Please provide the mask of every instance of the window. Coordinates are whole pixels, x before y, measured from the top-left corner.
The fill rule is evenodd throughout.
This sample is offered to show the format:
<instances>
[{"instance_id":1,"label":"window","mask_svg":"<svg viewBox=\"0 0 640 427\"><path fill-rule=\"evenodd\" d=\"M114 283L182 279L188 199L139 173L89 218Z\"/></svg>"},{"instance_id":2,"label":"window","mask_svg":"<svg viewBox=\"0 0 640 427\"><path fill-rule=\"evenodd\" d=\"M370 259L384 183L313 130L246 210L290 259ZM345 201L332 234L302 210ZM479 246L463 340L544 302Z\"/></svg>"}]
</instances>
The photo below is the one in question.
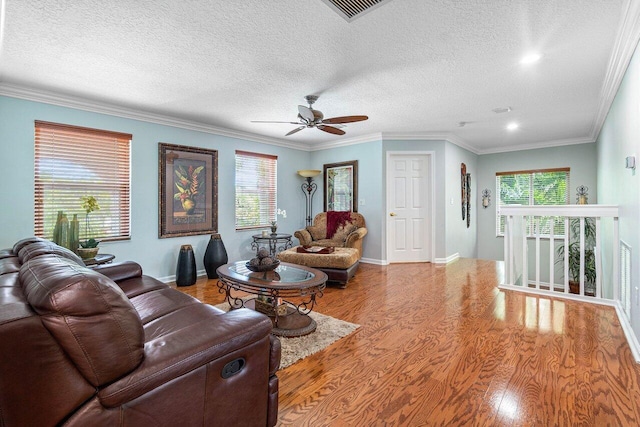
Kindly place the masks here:
<instances>
[{"instance_id":1,"label":"window","mask_svg":"<svg viewBox=\"0 0 640 427\"><path fill-rule=\"evenodd\" d=\"M277 199L277 156L253 153L241 151L236 151L236 164L235 187L236 191L235 210L235 229L257 228L267 226L276 219Z\"/></svg>"},{"instance_id":2,"label":"window","mask_svg":"<svg viewBox=\"0 0 640 427\"><path fill-rule=\"evenodd\" d=\"M70 221L75 214L80 222L80 238L93 237L99 240L109 240L126 239L130 237L130 144L132 136L128 134L36 121L35 130L35 236L51 239L59 210L63 211ZM87 236L85 228L85 212L82 208L82 196L94 196L101 209L90 213L90 222L91 236Z\"/></svg>"},{"instance_id":3,"label":"window","mask_svg":"<svg viewBox=\"0 0 640 427\"><path fill-rule=\"evenodd\" d=\"M496 173L496 186L499 197L498 207L505 205L564 205L569 204L569 195L568 191L570 174L570 168L552 169ZM550 235L550 226L552 217L540 217L540 235ZM496 235L504 235L505 217L497 214L496 219ZM556 221L554 229L554 235L559 236L564 234L564 222ZM535 236L535 223L531 218L527 218L528 236Z\"/></svg>"}]
</instances>

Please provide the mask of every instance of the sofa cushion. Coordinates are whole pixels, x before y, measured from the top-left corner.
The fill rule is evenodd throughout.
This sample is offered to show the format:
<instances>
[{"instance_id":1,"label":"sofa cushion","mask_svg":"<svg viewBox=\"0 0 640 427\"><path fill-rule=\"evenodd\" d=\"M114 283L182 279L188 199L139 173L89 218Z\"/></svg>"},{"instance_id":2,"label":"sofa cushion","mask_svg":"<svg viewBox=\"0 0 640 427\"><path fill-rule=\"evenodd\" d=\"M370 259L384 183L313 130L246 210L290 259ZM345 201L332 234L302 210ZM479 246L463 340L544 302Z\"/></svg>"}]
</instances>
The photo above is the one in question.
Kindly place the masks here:
<instances>
[{"instance_id":1,"label":"sofa cushion","mask_svg":"<svg viewBox=\"0 0 640 427\"><path fill-rule=\"evenodd\" d=\"M52 242L41 240L39 240L21 247L17 253L21 263L23 264L32 259L44 255L55 255L69 260L80 266L84 266L85 265L81 258L70 250L63 247L59 246ZM18 244L14 245L14 250L21 246Z\"/></svg>"},{"instance_id":2,"label":"sofa cushion","mask_svg":"<svg viewBox=\"0 0 640 427\"><path fill-rule=\"evenodd\" d=\"M144 333L140 319L134 308L122 290L110 279L88 268L80 266L70 260L54 255L43 255L32 259L23 264L20 270L20 280L29 303L40 316L43 324L56 339L86 379L94 386L100 386L110 382L129 372L141 363L144 356Z\"/></svg>"}]
</instances>

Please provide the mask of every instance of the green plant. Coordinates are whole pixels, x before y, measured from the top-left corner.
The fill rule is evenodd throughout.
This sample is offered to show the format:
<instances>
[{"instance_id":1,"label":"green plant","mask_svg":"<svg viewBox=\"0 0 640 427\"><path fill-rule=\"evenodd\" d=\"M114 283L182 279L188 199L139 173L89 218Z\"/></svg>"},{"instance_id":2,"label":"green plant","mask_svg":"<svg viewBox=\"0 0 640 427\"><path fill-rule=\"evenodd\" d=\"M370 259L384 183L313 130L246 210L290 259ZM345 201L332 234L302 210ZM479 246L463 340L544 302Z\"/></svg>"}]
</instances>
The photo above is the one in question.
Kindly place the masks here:
<instances>
[{"instance_id":1,"label":"green plant","mask_svg":"<svg viewBox=\"0 0 640 427\"><path fill-rule=\"evenodd\" d=\"M595 247L595 225L592 218L585 218L584 225L584 237L585 241L584 258L584 273L585 283L591 285L595 284L596 277L595 258L594 245ZM580 218L573 218L570 222L570 232L568 250L568 262L571 281L580 282ZM555 262L559 264L564 264L565 249L565 245L563 244L557 247L558 260Z\"/></svg>"},{"instance_id":2,"label":"green plant","mask_svg":"<svg viewBox=\"0 0 640 427\"><path fill-rule=\"evenodd\" d=\"M85 240L80 242L80 246L83 248L93 248L98 246L99 242L94 238L90 238L89 235L90 230L89 223L89 214L94 211L101 210L97 200L94 196L82 196L82 209L86 212L85 219Z\"/></svg>"}]
</instances>

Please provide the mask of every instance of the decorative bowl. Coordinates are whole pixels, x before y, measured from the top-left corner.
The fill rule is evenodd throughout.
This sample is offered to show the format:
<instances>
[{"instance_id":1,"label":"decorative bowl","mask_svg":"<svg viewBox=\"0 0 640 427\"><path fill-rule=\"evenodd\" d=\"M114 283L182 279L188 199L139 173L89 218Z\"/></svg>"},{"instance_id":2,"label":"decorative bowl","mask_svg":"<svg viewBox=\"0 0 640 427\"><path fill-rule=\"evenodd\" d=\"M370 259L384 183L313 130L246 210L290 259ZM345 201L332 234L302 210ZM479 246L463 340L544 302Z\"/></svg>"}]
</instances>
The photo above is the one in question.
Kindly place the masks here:
<instances>
[{"instance_id":1,"label":"decorative bowl","mask_svg":"<svg viewBox=\"0 0 640 427\"><path fill-rule=\"evenodd\" d=\"M273 270L279 266L280 262L281 261L277 260L273 263L268 265L263 265L255 266L251 265L248 261L245 265L250 271L256 272L260 272L269 271Z\"/></svg>"}]
</instances>

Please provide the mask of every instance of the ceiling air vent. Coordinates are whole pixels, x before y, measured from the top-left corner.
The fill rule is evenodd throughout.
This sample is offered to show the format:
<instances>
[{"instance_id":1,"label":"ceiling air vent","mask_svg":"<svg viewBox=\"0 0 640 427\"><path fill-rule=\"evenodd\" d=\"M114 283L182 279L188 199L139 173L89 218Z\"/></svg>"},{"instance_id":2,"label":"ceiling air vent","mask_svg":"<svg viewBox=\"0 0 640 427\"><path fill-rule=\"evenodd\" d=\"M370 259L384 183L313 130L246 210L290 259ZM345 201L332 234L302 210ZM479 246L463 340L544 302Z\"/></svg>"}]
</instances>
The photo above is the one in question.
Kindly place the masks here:
<instances>
[{"instance_id":1,"label":"ceiling air vent","mask_svg":"<svg viewBox=\"0 0 640 427\"><path fill-rule=\"evenodd\" d=\"M350 22L370 11L382 5L390 2L392 0L321 0L348 22Z\"/></svg>"}]
</instances>

